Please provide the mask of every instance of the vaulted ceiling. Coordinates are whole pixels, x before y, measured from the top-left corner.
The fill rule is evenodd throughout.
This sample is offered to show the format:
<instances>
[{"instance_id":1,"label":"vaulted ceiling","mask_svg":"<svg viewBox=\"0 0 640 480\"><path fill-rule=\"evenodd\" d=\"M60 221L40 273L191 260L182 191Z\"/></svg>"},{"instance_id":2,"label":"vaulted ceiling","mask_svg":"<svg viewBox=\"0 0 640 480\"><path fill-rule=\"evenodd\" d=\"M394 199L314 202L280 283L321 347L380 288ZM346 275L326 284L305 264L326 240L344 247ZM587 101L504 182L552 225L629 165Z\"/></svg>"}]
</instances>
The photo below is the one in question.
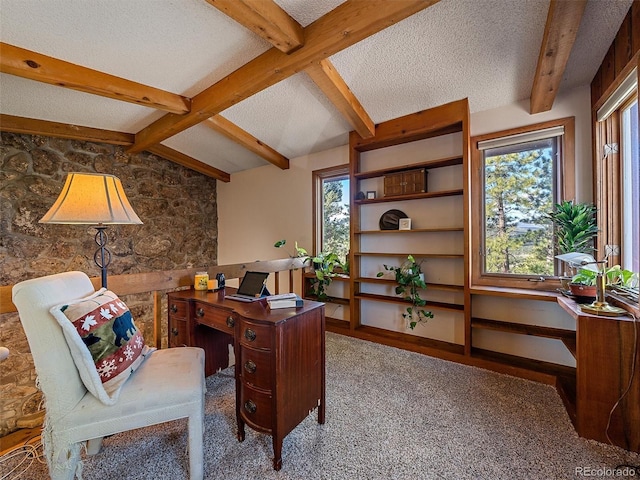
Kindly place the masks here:
<instances>
[{"instance_id":1,"label":"vaulted ceiling","mask_svg":"<svg viewBox=\"0 0 640 480\"><path fill-rule=\"evenodd\" d=\"M530 114L549 110L558 92L590 84L633 0L117 0L0 0L0 129L11 131L48 134L124 145L130 153L147 150L227 182L233 173L267 164L288 169L289 159L348 143L348 131L355 130L363 136L373 135L374 124L468 96L472 113L530 99Z\"/></svg>"}]
</instances>

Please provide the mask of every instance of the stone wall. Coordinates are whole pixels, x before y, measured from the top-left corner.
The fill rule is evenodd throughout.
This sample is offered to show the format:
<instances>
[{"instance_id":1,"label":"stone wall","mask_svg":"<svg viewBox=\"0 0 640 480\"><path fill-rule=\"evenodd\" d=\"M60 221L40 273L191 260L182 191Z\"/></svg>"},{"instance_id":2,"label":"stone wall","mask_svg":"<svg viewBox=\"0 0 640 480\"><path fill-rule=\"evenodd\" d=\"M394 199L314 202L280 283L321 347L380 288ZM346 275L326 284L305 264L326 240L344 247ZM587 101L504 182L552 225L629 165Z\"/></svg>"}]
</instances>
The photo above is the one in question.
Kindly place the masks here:
<instances>
[{"instance_id":1,"label":"stone wall","mask_svg":"<svg viewBox=\"0 0 640 480\"><path fill-rule=\"evenodd\" d=\"M120 178L131 205L144 225L113 225L107 229L112 260L109 270L110 275L186 268L217 264L217 223L216 180L146 152L135 155L126 154L123 147L38 136L12 134L2 132L0 144L0 285L10 285L27 279L70 270L84 271L90 276L100 276L100 269L93 263L95 229L90 226L70 225L46 225L37 223L59 195L68 172L93 172L113 174ZM0 314L0 345L10 348L10 357L0 364L0 437L36 421L42 407L40 394L35 386L36 376L28 345L17 314ZM147 342L153 342L152 293L123 296Z\"/></svg>"}]
</instances>

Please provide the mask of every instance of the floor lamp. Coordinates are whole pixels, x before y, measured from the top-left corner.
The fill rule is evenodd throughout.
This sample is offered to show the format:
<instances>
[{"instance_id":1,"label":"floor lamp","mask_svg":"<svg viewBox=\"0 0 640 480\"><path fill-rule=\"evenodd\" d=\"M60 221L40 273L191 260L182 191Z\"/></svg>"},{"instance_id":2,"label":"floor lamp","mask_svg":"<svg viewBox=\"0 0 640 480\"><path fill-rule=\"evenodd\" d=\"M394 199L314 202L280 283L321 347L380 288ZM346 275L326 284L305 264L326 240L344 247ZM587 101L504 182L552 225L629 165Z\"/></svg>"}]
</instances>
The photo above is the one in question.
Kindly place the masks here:
<instances>
[{"instance_id":1,"label":"floor lamp","mask_svg":"<svg viewBox=\"0 0 640 480\"><path fill-rule=\"evenodd\" d=\"M107 288L107 268L111 260L111 253L106 246L108 239L106 232L107 226L113 224L143 224L132 208L124 192L121 181L116 176L105 174L81 173L69 173L61 193L53 205L39 223L57 224L94 225L97 230L95 241L98 247L94 255L94 261L101 270L102 274L102 287Z\"/></svg>"}]
</instances>

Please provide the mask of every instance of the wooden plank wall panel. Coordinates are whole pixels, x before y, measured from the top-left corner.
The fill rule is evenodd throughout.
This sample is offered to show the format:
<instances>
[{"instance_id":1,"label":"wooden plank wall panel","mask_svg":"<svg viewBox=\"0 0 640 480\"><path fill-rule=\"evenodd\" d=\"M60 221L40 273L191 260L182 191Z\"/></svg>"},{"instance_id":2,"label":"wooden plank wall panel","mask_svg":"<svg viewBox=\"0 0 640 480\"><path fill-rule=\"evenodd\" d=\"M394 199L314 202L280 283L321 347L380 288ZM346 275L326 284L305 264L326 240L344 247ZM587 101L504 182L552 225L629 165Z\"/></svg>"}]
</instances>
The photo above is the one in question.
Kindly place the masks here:
<instances>
[{"instance_id":1,"label":"wooden plank wall panel","mask_svg":"<svg viewBox=\"0 0 640 480\"><path fill-rule=\"evenodd\" d=\"M631 17L631 12L630 10L622 23L614 41L614 67L615 77L617 77L632 57Z\"/></svg>"},{"instance_id":2,"label":"wooden plank wall panel","mask_svg":"<svg viewBox=\"0 0 640 480\"><path fill-rule=\"evenodd\" d=\"M602 64L602 84L605 89L614 82L615 78L615 41L614 41L607 52Z\"/></svg>"},{"instance_id":3,"label":"wooden plank wall panel","mask_svg":"<svg viewBox=\"0 0 640 480\"><path fill-rule=\"evenodd\" d=\"M592 107L598 103L605 92L616 80L620 80L617 77L640 50L640 0L634 0L624 20L599 69L591 83L592 103Z\"/></svg>"},{"instance_id":4,"label":"wooden plank wall panel","mask_svg":"<svg viewBox=\"0 0 640 480\"><path fill-rule=\"evenodd\" d=\"M640 51L640 1L634 1L631 8L631 21L630 30L632 33L632 56L636 52Z\"/></svg>"}]
</instances>

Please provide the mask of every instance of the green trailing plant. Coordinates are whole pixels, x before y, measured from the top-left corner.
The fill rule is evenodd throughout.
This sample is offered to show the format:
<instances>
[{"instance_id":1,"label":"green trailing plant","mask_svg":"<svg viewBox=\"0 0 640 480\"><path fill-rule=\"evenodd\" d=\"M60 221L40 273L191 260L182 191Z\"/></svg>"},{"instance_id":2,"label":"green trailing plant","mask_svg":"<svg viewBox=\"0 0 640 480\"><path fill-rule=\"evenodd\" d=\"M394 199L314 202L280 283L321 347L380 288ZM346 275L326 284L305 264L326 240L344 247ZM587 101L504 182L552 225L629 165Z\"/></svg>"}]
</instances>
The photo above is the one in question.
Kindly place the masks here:
<instances>
[{"instance_id":1,"label":"green trailing plant","mask_svg":"<svg viewBox=\"0 0 640 480\"><path fill-rule=\"evenodd\" d=\"M410 302L411 304L402 315L412 330L421 322L426 323L429 319L434 317L433 312L423 309L427 302L420 297L420 290L426 288L426 284L421 270L421 266L411 254L401 266L382 265L386 271L392 271L395 276L395 280L398 284L395 289L395 293L402 296L403 299ZM386 272L378 272L376 277L382 277Z\"/></svg>"},{"instance_id":2,"label":"green trailing plant","mask_svg":"<svg viewBox=\"0 0 640 480\"><path fill-rule=\"evenodd\" d=\"M310 283L310 291L319 301L327 301L329 297L326 292L326 288L331 284L332 280L336 275L335 271L337 267L345 268L345 264L342 263L336 253L330 252L321 252L314 256L309 255L306 249L298 246L297 241L295 244L295 258L304 258L304 262L310 264L313 268L313 272L315 276ZM286 239L275 242L274 247L281 248L286 245ZM346 267L348 270L348 263Z\"/></svg>"},{"instance_id":3,"label":"green trailing plant","mask_svg":"<svg viewBox=\"0 0 640 480\"><path fill-rule=\"evenodd\" d=\"M319 254L311 259L313 266L315 277L311 282L311 290L318 300L324 301L330 298L326 293L326 288L332 283L332 278L336 276L335 269L336 267L341 265L337 254L332 252L328 253L320 252Z\"/></svg>"},{"instance_id":4,"label":"green trailing plant","mask_svg":"<svg viewBox=\"0 0 640 480\"><path fill-rule=\"evenodd\" d=\"M310 257L305 248L299 247L297 242L295 242L295 255L290 255L291 257L296 258L308 258ZM286 240L284 239L276 242L275 241L274 247L277 248L282 248L286 244Z\"/></svg>"},{"instance_id":5,"label":"green trailing plant","mask_svg":"<svg viewBox=\"0 0 640 480\"><path fill-rule=\"evenodd\" d=\"M553 221L555 229L555 236L557 249L559 254L563 254L572 252L587 253L593 253L593 239L598 231L596 219L596 209L593 204L585 203L574 203L571 201L564 201L554 205L554 211L547 216Z\"/></svg>"}]
</instances>

